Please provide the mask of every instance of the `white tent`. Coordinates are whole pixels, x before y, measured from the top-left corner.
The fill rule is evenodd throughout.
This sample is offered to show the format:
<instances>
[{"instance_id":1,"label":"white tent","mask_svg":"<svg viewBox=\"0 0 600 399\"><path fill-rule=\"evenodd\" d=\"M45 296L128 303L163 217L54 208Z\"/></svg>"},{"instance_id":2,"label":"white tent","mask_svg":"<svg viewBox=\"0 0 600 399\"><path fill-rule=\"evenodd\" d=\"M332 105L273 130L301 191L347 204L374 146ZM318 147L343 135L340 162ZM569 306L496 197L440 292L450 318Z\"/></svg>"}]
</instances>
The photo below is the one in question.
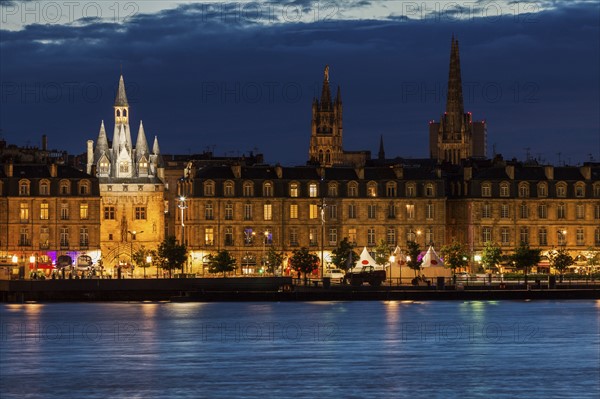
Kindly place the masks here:
<instances>
[{"instance_id":1,"label":"white tent","mask_svg":"<svg viewBox=\"0 0 600 399\"><path fill-rule=\"evenodd\" d=\"M372 266L377 269L382 269L382 266L378 265L375 261L371 256L367 250L365 246L363 250L361 253L360 257L356 263L353 269L354 270L360 270L365 266Z\"/></svg>"},{"instance_id":2,"label":"white tent","mask_svg":"<svg viewBox=\"0 0 600 399\"><path fill-rule=\"evenodd\" d=\"M434 250L432 246L430 246L423 258L422 262L421 267L443 267L444 265L443 260L439 258L437 254Z\"/></svg>"}]
</instances>

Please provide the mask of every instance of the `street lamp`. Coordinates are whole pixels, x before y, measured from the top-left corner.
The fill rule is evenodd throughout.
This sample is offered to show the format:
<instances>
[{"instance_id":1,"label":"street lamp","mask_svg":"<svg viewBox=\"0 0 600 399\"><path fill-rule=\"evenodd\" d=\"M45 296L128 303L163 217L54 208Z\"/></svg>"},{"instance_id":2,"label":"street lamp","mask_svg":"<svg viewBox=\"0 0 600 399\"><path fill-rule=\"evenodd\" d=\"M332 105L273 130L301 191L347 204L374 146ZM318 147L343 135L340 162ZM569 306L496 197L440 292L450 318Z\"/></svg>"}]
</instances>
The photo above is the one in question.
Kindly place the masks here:
<instances>
[{"instance_id":1,"label":"street lamp","mask_svg":"<svg viewBox=\"0 0 600 399\"><path fill-rule=\"evenodd\" d=\"M136 235L139 234L143 233L143 231L139 231L132 230L134 231L127 231L131 236L130 246L130 250L131 270L131 275L133 279L134 264L133 255L133 242L136 238Z\"/></svg>"},{"instance_id":2,"label":"street lamp","mask_svg":"<svg viewBox=\"0 0 600 399\"><path fill-rule=\"evenodd\" d=\"M149 267L152 261L152 257L149 255L147 256L146 257L146 261L147 267ZM146 278L146 268L144 268L144 278ZM157 273L157 277L158 279L158 275Z\"/></svg>"},{"instance_id":3,"label":"street lamp","mask_svg":"<svg viewBox=\"0 0 600 399\"><path fill-rule=\"evenodd\" d=\"M262 266L266 266L267 263L265 259L266 245L267 238L269 234L269 232L268 231L264 231L263 234L264 235L263 240L263 246L262 257L261 262Z\"/></svg>"},{"instance_id":4,"label":"street lamp","mask_svg":"<svg viewBox=\"0 0 600 399\"><path fill-rule=\"evenodd\" d=\"M181 213L180 218L181 216L181 244L185 246L185 233L184 214L184 210L188 208L188 206L186 203L186 198L185 196L181 196L179 197L179 201L178 208L180 209ZM185 273L185 265L185 261L182 267L182 273Z\"/></svg>"},{"instance_id":5,"label":"street lamp","mask_svg":"<svg viewBox=\"0 0 600 399\"><path fill-rule=\"evenodd\" d=\"M325 232L325 209L327 205L325 204L325 200L322 196L321 201L320 209L321 217L322 230L321 233L321 253L320 270L320 274L321 278L323 277L325 260L324 259L324 254Z\"/></svg>"},{"instance_id":6,"label":"street lamp","mask_svg":"<svg viewBox=\"0 0 600 399\"><path fill-rule=\"evenodd\" d=\"M393 264L395 261L395 257L393 254L389 257L390 267L389 273L390 275L390 287L392 284L392 270Z\"/></svg>"}]
</instances>

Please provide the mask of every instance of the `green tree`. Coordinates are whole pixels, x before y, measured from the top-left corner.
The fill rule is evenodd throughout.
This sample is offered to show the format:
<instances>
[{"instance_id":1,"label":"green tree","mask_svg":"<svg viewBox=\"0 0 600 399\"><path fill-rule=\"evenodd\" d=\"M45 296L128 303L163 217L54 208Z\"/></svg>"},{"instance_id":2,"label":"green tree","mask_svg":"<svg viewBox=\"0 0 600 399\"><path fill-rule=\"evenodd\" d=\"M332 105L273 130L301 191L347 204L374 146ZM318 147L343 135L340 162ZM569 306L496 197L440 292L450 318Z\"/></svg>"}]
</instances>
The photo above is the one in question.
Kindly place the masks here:
<instances>
[{"instance_id":1,"label":"green tree","mask_svg":"<svg viewBox=\"0 0 600 399\"><path fill-rule=\"evenodd\" d=\"M442 254L445 266L451 269L454 275L457 268L465 268L468 264L468 252L461 243L457 242L453 242L452 244L446 245L441 248L441 254Z\"/></svg>"},{"instance_id":2,"label":"green tree","mask_svg":"<svg viewBox=\"0 0 600 399\"><path fill-rule=\"evenodd\" d=\"M346 271L347 270L353 268L355 264L358 259L358 254L354 250L355 246L349 242L346 236L342 241L340 241L337 247L332 250L332 263L338 268Z\"/></svg>"},{"instance_id":3,"label":"green tree","mask_svg":"<svg viewBox=\"0 0 600 399\"><path fill-rule=\"evenodd\" d=\"M166 263L166 259L159 256L158 251L156 250L150 250L149 253L152 259L152 265L154 265L157 269L157 279L158 277L158 269L160 268L162 269Z\"/></svg>"},{"instance_id":4,"label":"green tree","mask_svg":"<svg viewBox=\"0 0 600 399\"><path fill-rule=\"evenodd\" d=\"M208 269L210 273L223 273L223 277L226 277L226 273L232 271L236 269L236 259L231 255L229 251L225 250L221 250L215 255L211 254L207 256L209 269Z\"/></svg>"},{"instance_id":5,"label":"green tree","mask_svg":"<svg viewBox=\"0 0 600 399\"><path fill-rule=\"evenodd\" d=\"M494 243L488 241L485 244L482 254L482 260L481 258L482 263L487 270L492 270L497 269L497 265L501 263L502 259L502 249Z\"/></svg>"},{"instance_id":6,"label":"green tree","mask_svg":"<svg viewBox=\"0 0 600 399\"><path fill-rule=\"evenodd\" d=\"M417 276L417 272L420 271L421 266L422 262L422 259L419 259L419 254L420 256L421 250L419 244L413 241L407 241L407 266L415 271L415 276Z\"/></svg>"},{"instance_id":7,"label":"green tree","mask_svg":"<svg viewBox=\"0 0 600 399\"><path fill-rule=\"evenodd\" d=\"M187 260L187 249L185 244L179 244L174 236L167 236L159 246L157 251L158 257L164 260L163 267L169 269L169 277L171 277L171 272L173 269L182 268L182 274L184 265Z\"/></svg>"},{"instance_id":8,"label":"green tree","mask_svg":"<svg viewBox=\"0 0 600 399\"><path fill-rule=\"evenodd\" d=\"M144 272L144 278L146 278L146 268L150 266L151 265L146 262L147 258L147 257L151 255L151 251L143 246L140 247L140 248L133 253L133 263L134 263L136 267L140 267L143 268Z\"/></svg>"},{"instance_id":9,"label":"green tree","mask_svg":"<svg viewBox=\"0 0 600 399\"><path fill-rule=\"evenodd\" d=\"M392 248L387 244L386 240L382 239L376 247L375 250L375 261L378 265L383 266L387 263L389 262L389 258L391 254L392 250Z\"/></svg>"},{"instance_id":10,"label":"green tree","mask_svg":"<svg viewBox=\"0 0 600 399\"><path fill-rule=\"evenodd\" d=\"M513 263L516 268L524 271L525 277L525 284L527 284L528 278L528 269L533 266L538 264L541 260L540 249L531 249L528 244L522 243L515 250L515 251L510 257L510 259Z\"/></svg>"},{"instance_id":11,"label":"green tree","mask_svg":"<svg viewBox=\"0 0 600 399\"><path fill-rule=\"evenodd\" d=\"M548 259L554 268L559 271L560 277L560 282L564 281L563 280L563 273L570 265L574 264L574 260L565 248L561 248L557 250L550 251L548 255Z\"/></svg>"},{"instance_id":12,"label":"green tree","mask_svg":"<svg viewBox=\"0 0 600 399\"><path fill-rule=\"evenodd\" d=\"M589 268L590 272L594 272L593 271L600 263L600 252L595 250L592 248L588 248L588 251L586 255L586 263Z\"/></svg>"},{"instance_id":13,"label":"green tree","mask_svg":"<svg viewBox=\"0 0 600 399\"><path fill-rule=\"evenodd\" d=\"M275 274L276 269L281 266L283 262L285 257L284 253L275 249L274 246L270 246L267 255L267 272Z\"/></svg>"},{"instance_id":14,"label":"green tree","mask_svg":"<svg viewBox=\"0 0 600 399\"><path fill-rule=\"evenodd\" d=\"M305 247L301 247L300 249L294 250L291 258L290 259L290 263L293 269L300 273L304 273L304 280L305 286L307 283L307 274L313 272L318 266L319 262L319 258L316 254L312 253Z\"/></svg>"}]
</instances>

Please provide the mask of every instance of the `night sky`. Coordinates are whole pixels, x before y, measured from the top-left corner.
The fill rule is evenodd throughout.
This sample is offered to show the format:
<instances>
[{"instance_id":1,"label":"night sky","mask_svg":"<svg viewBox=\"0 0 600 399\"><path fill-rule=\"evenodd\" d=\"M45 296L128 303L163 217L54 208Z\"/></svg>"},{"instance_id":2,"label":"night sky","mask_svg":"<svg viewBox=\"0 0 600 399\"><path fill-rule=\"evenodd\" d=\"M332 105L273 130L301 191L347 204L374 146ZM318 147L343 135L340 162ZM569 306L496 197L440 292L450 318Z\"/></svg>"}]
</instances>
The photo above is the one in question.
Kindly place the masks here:
<instances>
[{"instance_id":1,"label":"night sky","mask_svg":"<svg viewBox=\"0 0 600 399\"><path fill-rule=\"evenodd\" d=\"M488 156L495 150L506 158L525 159L526 149L543 162L577 164L592 159L600 162L600 4L596 1L471 1L467 2L345 1L210 2L174 1L120 2L117 8L114 1L44 2L0 1L0 135L11 144L39 146L42 133L48 135L50 148L64 149L73 154L86 152L86 139L96 140L101 120L112 138L114 95L122 67L131 107L131 126L134 141L141 118L149 141L158 134L162 152L184 154L213 150L216 155L239 155L253 151L264 152L266 162L300 166L308 159L312 98L320 92L325 64L329 64L331 85L341 86L344 109L344 149L377 151L380 134L384 139L387 157L428 157L428 121L439 119L444 110L451 38L453 34L459 39L465 110L488 122Z\"/></svg>"}]
</instances>

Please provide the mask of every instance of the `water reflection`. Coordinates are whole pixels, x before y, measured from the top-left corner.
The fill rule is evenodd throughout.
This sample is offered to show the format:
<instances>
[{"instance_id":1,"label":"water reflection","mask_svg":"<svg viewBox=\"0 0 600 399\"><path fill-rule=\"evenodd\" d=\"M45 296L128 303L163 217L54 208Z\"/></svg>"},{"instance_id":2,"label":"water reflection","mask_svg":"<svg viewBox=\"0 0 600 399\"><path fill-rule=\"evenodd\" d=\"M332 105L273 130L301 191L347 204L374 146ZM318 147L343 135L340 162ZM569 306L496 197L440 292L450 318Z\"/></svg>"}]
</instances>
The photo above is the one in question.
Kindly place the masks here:
<instances>
[{"instance_id":1,"label":"water reflection","mask_svg":"<svg viewBox=\"0 0 600 399\"><path fill-rule=\"evenodd\" d=\"M217 397L338 397L517 397L598 397L599 301L467 302L388 302L258 303L118 303L1 305L0 310L2 325L0 387L2 398L117 397L172 398Z\"/></svg>"}]
</instances>

